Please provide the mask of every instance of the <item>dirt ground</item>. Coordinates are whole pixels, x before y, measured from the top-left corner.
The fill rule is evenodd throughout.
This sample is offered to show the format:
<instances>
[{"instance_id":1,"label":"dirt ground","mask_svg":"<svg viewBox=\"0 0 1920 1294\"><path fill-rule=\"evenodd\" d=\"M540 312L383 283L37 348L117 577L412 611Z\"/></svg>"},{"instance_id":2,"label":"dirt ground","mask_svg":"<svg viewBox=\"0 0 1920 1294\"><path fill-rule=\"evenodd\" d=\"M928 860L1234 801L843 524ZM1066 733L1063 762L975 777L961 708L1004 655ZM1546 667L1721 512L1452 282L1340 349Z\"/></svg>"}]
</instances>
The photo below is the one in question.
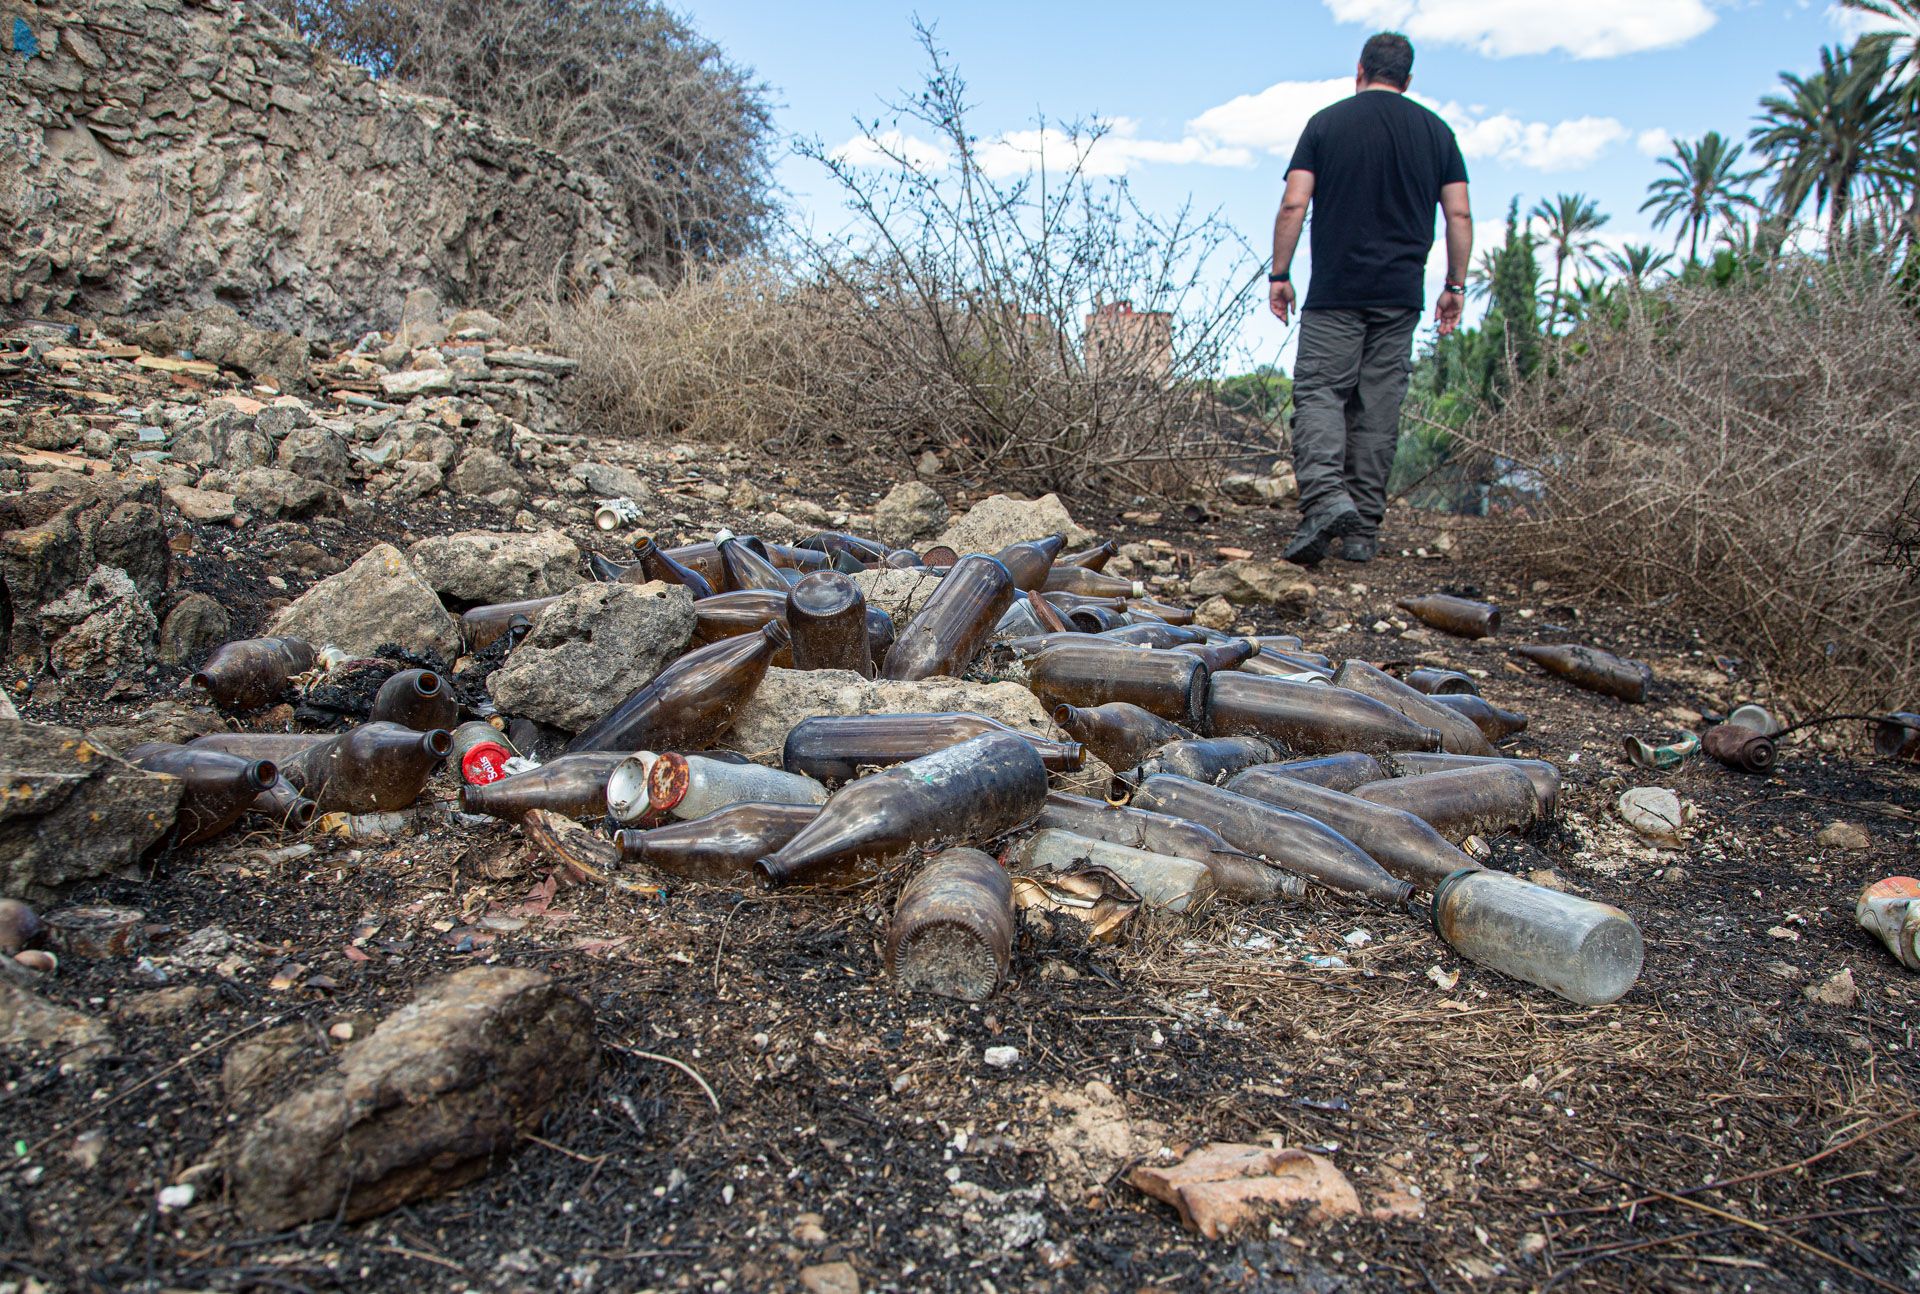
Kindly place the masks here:
<instances>
[{"instance_id":1,"label":"dirt ground","mask_svg":"<svg viewBox=\"0 0 1920 1294\"><path fill-rule=\"evenodd\" d=\"M1920 980L1854 925L1852 902L1865 881L1916 870L1920 771L1867 761L1858 724L1835 727L1836 746L1789 742L1773 776L1740 776L1698 756L1670 774L1632 768L1619 741L1670 727L1674 708L1710 713L1767 691L1743 664L1716 657L1712 638L1637 607L1571 607L1449 555L1470 550L1471 524L1396 513L1387 557L1366 569L1328 562L1306 616L1251 618L1339 658L1439 661L1484 672L1487 696L1533 717L1513 751L1554 759L1569 780L1559 822L1494 843L1496 863L1627 908L1647 939L1645 975L1619 1004L1587 1010L1458 959L1423 920L1322 895L1298 906L1217 907L1193 919L1138 920L1118 946L1091 947L1072 921L1025 921L1008 988L980 1007L894 997L878 949L904 867L852 892L745 893L673 882L659 899L562 882L513 826L434 826L386 843L313 838L310 854L275 860L279 837L231 838L156 862L150 876L88 884L72 900L141 907L156 926L146 961L64 962L46 993L112 1023L118 1056L68 1073L54 1056L0 1057L6 1160L0 1200L0 1290L802 1289L802 1270L844 1261L866 1290L1920 1289L1920 1120L1913 1117ZM542 968L590 1001L606 1053L598 1081L478 1184L364 1223L250 1234L224 1198L221 1142L275 1094L230 1099L221 1070L234 1049L268 1036L317 1074L348 1024L361 1035L430 979L481 961ZM1164 1146L1271 1139L1328 1154L1382 1217L1324 1226L1294 1216L1240 1241L1204 1242L1122 1179ZM495 520L430 502L356 521L193 531L180 583L224 598L241 632L257 629L278 572L289 544L316 544L343 564L371 542ZM1579 638L1651 661L1658 681L1642 708L1595 697L1507 660L1508 643ZM1123 540L1165 539L1206 564L1220 543L1276 554L1291 519L1280 511L1152 527L1082 502L1079 521ZM1438 589L1486 593L1507 608L1501 636L1475 643L1393 626L1395 597ZM1684 849L1663 852L1635 838L1611 807L1626 787L1665 784L1698 808ZM104 698L36 691L23 717L98 724L185 689L178 670ZM1872 849L1849 853L1814 841L1835 820L1865 827ZM1844 970L1858 992L1847 1006L1806 995ZM192 1204L162 1210L160 1191L194 1185ZM985 1065L987 1046L1017 1048L1011 1068Z\"/></svg>"}]
</instances>

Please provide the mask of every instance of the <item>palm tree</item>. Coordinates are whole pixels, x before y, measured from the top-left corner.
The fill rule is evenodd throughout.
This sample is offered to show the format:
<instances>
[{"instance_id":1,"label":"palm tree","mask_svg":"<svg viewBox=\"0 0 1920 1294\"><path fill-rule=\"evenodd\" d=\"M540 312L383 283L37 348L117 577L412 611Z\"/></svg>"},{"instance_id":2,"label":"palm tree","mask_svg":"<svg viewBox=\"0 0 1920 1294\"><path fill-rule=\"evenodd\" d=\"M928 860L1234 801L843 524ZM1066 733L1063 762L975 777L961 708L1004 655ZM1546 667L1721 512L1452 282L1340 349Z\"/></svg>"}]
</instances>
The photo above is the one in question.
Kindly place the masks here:
<instances>
[{"instance_id":1,"label":"palm tree","mask_svg":"<svg viewBox=\"0 0 1920 1294\"><path fill-rule=\"evenodd\" d=\"M1908 190L1905 236L1910 242L1920 242L1920 174L1913 155L1920 150L1920 0L1841 0L1843 8L1880 18L1887 26L1871 30L1862 37L1861 45L1876 44L1883 47L1888 59L1887 77L1894 90L1897 108L1903 117L1907 139L1904 156L1894 158L1893 174L1883 177Z\"/></svg>"},{"instance_id":2,"label":"palm tree","mask_svg":"<svg viewBox=\"0 0 1920 1294\"><path fill-rule=\"evenodd\" d=\"M1560 316L1563 303L1562 286L1567 265L1572 261L1577 275L1580 268L1595 263L1594 250L1598 245L1596 232L1607 223L1608 217L1600 213L1595 202L1583 195L1561 193L1551 200L1542 199L1529 214L1529 222L1538 221L1545 227L1543 242L1552 248L1555 260L1555 273L1549 312L1549 325Z\"/></svg>"},{"instance_id":3,"label":"palm tree","mask_svg":"<svg viewBox=\"0 0 1920 1294\"><path fill-rule=\"evenodd\" d=\"M1499 248L1488 247L1484 249L1469 271L1467 282L1470 296L1476 299L1487 299L1491 297L1498 267Z\"/></svg>"},{"instance_id":4,"label":"palm tree","mask_svg":"<svg viewBox=\"0 0 1920 1294\"><path fill-rule=\"evenodd\" d=\"M1606 267L1635 290L1642 290L1650 278L1672 262L1674 254L1660 251L1650 244L1630 244L1608 253L1604 259Z\"/></svg>"},{"instance_id":5,"label":"palm tree","mask_svg":"<svg viewBox=\"0 0 1920 1294\"><path fill-rule=\"evenodd\" d=\"M1667 173L1659 176L1649 186L1649 196L1639 210L1654 209L1653 225L1662 229L1670 220L1679 220L1679 233L1689 236L1689 262L1697 261L1700 236L1715 220L1732 223L1743 209L1758 206L1745 189L1761 172L1743 172L1738 169L1744 148L1712 130L1697 141L1674 140L1674 153L1660 160Z\"/></svg>"},{"instance_id":6,"label":"palm tree","mask_svg":"<svg viewBox=\"0 0 1920 1294\"><path fill-rule=\"evenodd\" d=\"M1884 86L1889 54L1886 45L1863 40L1851 51L1833 47L1822 48L1820 71L1805 77L1782 73L1783 93L1762 98L1760 124L1751 132L1755 148L1775 162L1774 201L1782 215L1796 215L1811 196L1815 215L1827 214L1829 250L1835 249L1848 226L1857 191L1864 186L1868 199L1886 194L1883 177L1900 123L1895 94Z\"/></svg>"}]
</instances>

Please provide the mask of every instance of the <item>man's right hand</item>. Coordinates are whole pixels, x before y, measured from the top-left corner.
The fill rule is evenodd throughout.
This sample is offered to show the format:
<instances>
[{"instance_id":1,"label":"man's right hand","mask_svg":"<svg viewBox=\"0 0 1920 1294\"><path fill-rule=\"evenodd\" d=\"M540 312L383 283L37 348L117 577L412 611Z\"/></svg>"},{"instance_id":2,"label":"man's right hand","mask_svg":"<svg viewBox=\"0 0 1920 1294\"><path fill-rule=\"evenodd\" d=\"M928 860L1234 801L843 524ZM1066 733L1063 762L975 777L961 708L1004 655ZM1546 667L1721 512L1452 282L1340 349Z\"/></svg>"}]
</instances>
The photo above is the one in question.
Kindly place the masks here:
<instances>
[{"instance_id":1,"label":"man's right hand","mask_svg":"<svg viewBox=\"0 0 1920 1294\"><path fill-rule=\"evenodd\" d=\"M1272 313L1284 324L1288 323L1296 301L1295 286L1289 281L1269 283L1269 302Z\"/></svg>"},{"instance_id":2,"label":"man's right hand","mask_svg":"<svg viewBox=\"0 0 1920 1294\"><path fill-rule=\"evenodd\" d=\"M1435 319L1438 335L1444 337L1452 333L1457 327L1461 319L1464 303L1464 294L1451 291L1443 291L1436 302Z\"/></svg>"}]
</instances>

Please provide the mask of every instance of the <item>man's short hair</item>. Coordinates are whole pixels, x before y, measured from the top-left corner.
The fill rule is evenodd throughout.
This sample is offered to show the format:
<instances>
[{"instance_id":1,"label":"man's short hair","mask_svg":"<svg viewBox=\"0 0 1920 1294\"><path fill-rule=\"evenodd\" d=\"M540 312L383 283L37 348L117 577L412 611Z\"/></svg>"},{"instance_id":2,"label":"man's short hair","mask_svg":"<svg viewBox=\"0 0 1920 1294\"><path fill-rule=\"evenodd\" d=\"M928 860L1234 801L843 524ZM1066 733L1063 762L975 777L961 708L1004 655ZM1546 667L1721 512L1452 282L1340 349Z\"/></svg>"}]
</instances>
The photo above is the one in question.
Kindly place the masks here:
<instances>
[{"instance_id":1,"label":"man's short hair","mask_svg":"<svg viewBox=\"0 0 1920 1294\"><path fill-rule=\"evenodd\" d=\"M1370 37L1363 47L1360 58L1362 72L1367 82L1386 84L1405 91L1409 83L1414 59L1413 47L1405 36L1396 32L1381 32Z\"/></svg>"}]
</instances>

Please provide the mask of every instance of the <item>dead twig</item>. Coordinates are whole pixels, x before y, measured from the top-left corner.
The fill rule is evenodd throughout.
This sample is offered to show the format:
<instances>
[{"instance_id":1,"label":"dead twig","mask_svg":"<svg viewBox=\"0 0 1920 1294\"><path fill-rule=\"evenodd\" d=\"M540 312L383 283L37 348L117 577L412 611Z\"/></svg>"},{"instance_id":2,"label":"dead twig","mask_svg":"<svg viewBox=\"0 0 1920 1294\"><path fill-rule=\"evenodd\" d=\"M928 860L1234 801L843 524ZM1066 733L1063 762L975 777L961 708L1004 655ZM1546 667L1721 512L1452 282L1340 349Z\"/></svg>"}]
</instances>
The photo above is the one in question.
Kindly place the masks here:
<instances>
[{"instance_id":1,"label":"dead twig","mask_svg":"<svg viewBox=\"0 0 1920 1294\"><path fill-rule=\"evenodd\" d=\"M722 1113L716 1094L706 1080L694 1069L686 1063L672 1057L617 1045L609 1044L615 1051L640 1059L664 1064L680 1070L695 1082L709 1101L717 1117Z\"/></svg>"}]
</instances>

